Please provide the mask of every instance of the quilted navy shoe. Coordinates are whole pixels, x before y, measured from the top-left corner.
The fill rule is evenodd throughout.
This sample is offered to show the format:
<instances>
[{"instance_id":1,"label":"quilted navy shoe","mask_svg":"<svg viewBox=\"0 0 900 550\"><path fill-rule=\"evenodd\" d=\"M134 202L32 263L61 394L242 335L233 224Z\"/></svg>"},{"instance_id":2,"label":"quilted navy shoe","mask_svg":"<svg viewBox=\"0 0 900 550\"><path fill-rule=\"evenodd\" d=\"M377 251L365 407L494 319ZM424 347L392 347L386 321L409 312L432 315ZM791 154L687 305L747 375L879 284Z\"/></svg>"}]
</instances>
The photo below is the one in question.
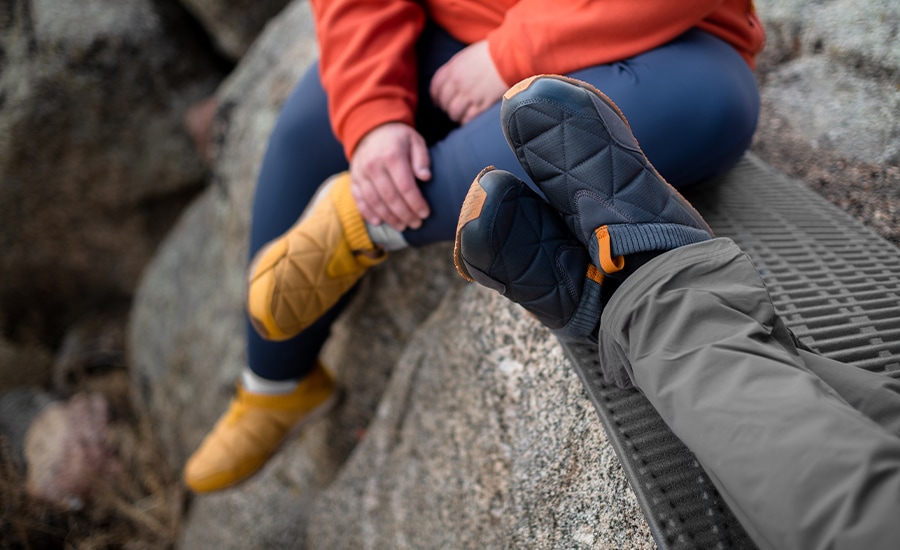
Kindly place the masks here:
<instances>
[{"instance_id":1,"label":"quilted navy shoe","mask_svg":"<svg viewBox=\"0 0 900 550\"><path fill-rule=\"evenodd\" d=\"M517 177L507 172L488 167L475 178L462 206L455 239L454 261L460 276L495 290L504 296L521 305L560 338L569 341L596 342L602 304L602 288L603 274L591 264L584 247L571 233L558 213Z\"/></svg>"},{"instance_id":2,"label":"quilted navy shoe","mask_svg":"<svg viewBox=\"0 0 900 550\"><path fill-rule=\"evenodd\" d=\"M592 261L608 276L622 270L630 254L636 264L666 250L711 239L712 231L700 215L653 167L642 152L623 114L610 99L587 83L557 75L539 75L525 80L512 87L504 96L501 109L502 128L509 144L528 174L546 197L551 206L563 216L569 228L588 250ZM617 278L634 270L638 265L630 265Z\"/></svg>"}]
</instances>

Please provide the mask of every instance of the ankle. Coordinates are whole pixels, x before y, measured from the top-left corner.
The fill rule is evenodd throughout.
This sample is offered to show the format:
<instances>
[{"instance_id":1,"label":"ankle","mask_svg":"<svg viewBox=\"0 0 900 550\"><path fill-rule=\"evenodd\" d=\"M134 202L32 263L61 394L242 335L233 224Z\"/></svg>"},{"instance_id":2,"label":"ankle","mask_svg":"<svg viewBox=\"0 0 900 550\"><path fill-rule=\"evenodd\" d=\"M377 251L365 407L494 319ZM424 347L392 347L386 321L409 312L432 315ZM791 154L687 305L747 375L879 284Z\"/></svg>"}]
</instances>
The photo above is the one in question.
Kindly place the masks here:
<instances>
[{"instance_id":1,"label":"ankle","mask_svg":"<svg viewBox=\"0 0 900 550\"><path fill-rule=\"evenodd\" d=\"M282 395L289 394L296 390L299 383L299 379L278 380L273 380L262 377L252 371L249 367L245 367L241 373L241 383L245 391L256 394L275 395Z\"/></svg>"},{"instance_id":2,"label":"ankle","mask_svg":"<svg viewBox=\"0 0 900 550\"><path fill-rule=\"evenodd\" d=\"M664 252L660 250L656 250L654 251L638 252L625 256L624 267L618 272L612 275L613 278L623 281L644 265Z\"/></svg>"},{"instance_id":3,"label":"ankle","mask_svg":"<svg viewBox=\"0 0 900 550\"><path fill-rule=\"evenodd\" d=\"M407 248L409 245L401 232L386 224L372 225L367 222L365 224L368 234L374 245L379 246L385 251L390 252L402 249Z\"/></svg>"}]
</instances>

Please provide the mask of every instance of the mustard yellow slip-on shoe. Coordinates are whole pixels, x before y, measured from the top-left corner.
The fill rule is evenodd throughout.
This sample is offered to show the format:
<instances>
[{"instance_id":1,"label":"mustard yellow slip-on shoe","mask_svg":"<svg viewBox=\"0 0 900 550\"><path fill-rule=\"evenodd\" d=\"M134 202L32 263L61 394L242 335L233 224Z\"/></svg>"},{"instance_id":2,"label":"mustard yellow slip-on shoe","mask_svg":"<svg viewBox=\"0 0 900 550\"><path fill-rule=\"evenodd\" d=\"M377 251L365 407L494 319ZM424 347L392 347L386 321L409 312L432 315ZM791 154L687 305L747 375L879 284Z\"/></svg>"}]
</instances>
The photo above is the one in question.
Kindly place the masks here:
<instances>
[{"instance_id":1,"label":"mustard yellow slip-on shoe","mask_svg":"<svg viewBox=\"0 0 900 550\"><path fill-rule=\"evenodd\" d=\"M312 372L300 382L293 393L282 395L268 395L248 392L239 384L235 395L228 409L187 462L184 471L184 481L190 489L197 493L205 493L227 488L247 478L259 470L293 431L302 427L328 410L337 400L338 393L331 377L318 363Z\"/></svg>"},{"instance_id":2,"label":"mustard yellow slip-on shoe","mask_svg":"<svg viewBox=\"0 0 900 550\"><path fill-rule=\"evenodd\" d=\"M380 246L373 244L350 191L350 174L345 172L328 179L320 188L298 221L287 232L264 247L251 262L248 275L247 306L251 322L262 337L271 340L286 340L296 335L313 323L338 301L362 276L369 268L385 260L388 254Z\"/></svg>"}]
</instances>

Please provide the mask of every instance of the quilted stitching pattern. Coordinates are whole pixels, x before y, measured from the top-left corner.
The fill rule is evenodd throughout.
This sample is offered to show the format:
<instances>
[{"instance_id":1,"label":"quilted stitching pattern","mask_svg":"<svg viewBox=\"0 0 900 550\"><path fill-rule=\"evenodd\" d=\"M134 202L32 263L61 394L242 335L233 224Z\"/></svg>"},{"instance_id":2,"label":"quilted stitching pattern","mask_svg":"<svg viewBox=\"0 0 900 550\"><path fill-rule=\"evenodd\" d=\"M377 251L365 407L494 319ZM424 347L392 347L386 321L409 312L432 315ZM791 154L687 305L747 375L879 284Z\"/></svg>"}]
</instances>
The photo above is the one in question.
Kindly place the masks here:
<instances>
[{"instance_id":1,"label":"quilted stitching pattern","mask_svg":"<svg viewBox=\"0 0 900 550\"><path fill-rule=\"evenodd\" d=\"M572 84L554 79L544 79L507 101L512 102L504 111L504 131L521 164L544 193L552 206L561 213L575 235L588 247L596 227L612 224L670 223L705 229L706 225L680 195L660 178L640 151L631 149L637 145L616 112L591 92L571 93ZM563 93L554 94L554 88L570 87Z\"/></svg>"},{"instance_id":2,"label":"quilted stitching pattern","mask_svg":"<svg viewBox=\"0 0 900 550\"><path fill-rule=\"evenodd\" d=\"M342 193L349 194L349 179L337 178L331 187L324 187L320 197L304 214L295 226L279 238L278 243L287 243L282 247L270 246L271 258L266 257L266 250L262 254L263 260L259 262L260 272L252 274L251 293L254 285L266 285L270 279L259 275L271 266L274 283L271 293L255 310L251 299L250 304L251 318L270 320L288 337L295 335L309 326L336 303L362 276L370 266L383 260L366 258L362 262L353 253L339 208L350 203L351 212L344 212L345 216L359 216L354 204L339 200Z\"/></svg>"},{"instance_id":3,"label":"quilted stitching pattern","mask_svg":"<svg viewBox=\"0 0 900 550\"><path fill-rule=\"evenodd\" d=\"M297 387L292 393L284 395L266 395L247 392L242 386L238 384L237 392L228 409L186 464L184 478L189 487L196 492L201 493L223 489L240 481L257 471L278 447L292 428L298 427L334 402L335 386L330 375L317 363L314 369Z\"/></svg>"},{"instance_id":4,"label":"quilted stitching pattern","mask_svg":"<svg viewBox=\"0 0 900 550\"><path fill-rule=\"evenodd\" d=\"M275 267L276 285L272 302L273 313L279 326L287 332L300 331L316 320L336 302L365 272L367 268L360 266L360 271L337 277L329 277L326 267L335 254L352 254L344 239L343 228L330 200L328 204L321 204L297 229L286 236L289 244L287 256Z\"/></svg>"},{"instance_id":5,"label":"quilted stitching pattern","mask_svg":"<svg viewBox=\"0 0 900 550\"><path fill-rule=\"evenodd\" d=\"M481 215L483 223L466 224L460 230L461 249L464 259L482 273L472 272L473 279L493 288L497 286L484 279L485 275L505 285L504 296L520 304L551 329L563 328L571 319L579 304L588 263L586 251L570 233L559 216L537 195L511 174L495 170L480 178L488 195ZM578 274L579 279L573 279L570 275Z\"/></svg>"}]
</instances>

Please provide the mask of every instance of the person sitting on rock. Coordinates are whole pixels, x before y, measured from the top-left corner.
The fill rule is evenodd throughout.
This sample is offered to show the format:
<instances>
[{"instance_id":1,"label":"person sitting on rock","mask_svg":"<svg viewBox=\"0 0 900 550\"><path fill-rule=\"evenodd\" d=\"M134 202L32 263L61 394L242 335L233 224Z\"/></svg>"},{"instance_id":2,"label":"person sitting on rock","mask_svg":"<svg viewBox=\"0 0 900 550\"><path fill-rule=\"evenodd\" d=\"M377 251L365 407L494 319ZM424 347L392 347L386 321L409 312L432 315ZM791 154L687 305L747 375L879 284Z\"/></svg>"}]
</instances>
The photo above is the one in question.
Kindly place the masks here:
<instances>
[{"instance_id":1,"label":"person sitting on rock","mask_svg":"<svg viewBox=\"0 0 900 550\"><path fill-rule=\"evenodd\" d=\"M355 2L350 0L312 0L321 57L298 83L278 118L259 174L251 222L247 344L248 360L231 405L185 466L184 481L195 492L215 491L233 485L260 469L291 430L334 401L335 383L318 358L333 322L347 304L347 293L369 268L384 261L392 250L453 240L459 210L472 177L489 162L529 180L499 131L500 99L509 85L531 75L549 72L567 74L601 87L627 113L644 149L665 177L679 187L696 183L731 168L749 147L759 112L759 96L752 68L765 36L750 0L701 0L687 4L661 0L616 0L540 2L536 0Z\"/></svg>"},{"instance_id":2,"label":"person sitting on rock","mask_svg":"<svg viewBox=\"0 0 900 550\"><path fill-rule=\"evenodd\" d=\"M548 74L519 83L504 96L501 111L502 128L509 144L541 195L512 173L492 168L483 170L471 185L459 217L454 256L458 272L521 305L563 340L597 344L604 377L622 387L633 386L642 392L671 429L695 455L754 542L762 549L895 548L900 535L900 381L840 363L803 348L777 314L754 264L730 239L716 238L704 219L651 165L614 102L587 83Z\"/></svg>"}]
</instances>

